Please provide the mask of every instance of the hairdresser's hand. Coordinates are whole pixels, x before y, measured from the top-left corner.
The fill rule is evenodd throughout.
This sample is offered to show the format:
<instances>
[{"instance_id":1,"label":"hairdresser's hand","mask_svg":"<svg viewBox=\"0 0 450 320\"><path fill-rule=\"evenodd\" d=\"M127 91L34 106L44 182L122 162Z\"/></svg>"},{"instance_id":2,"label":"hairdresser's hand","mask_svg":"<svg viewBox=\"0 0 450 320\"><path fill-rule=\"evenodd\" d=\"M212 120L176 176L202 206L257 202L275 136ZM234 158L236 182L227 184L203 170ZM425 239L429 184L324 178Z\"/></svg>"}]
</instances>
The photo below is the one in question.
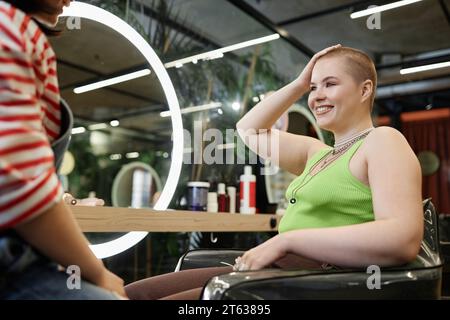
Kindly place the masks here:
<instances>
[{"instance_id":1,"label":"hairdresser's hand","mask_svg":"<svg viewBox=\"0 0 450 320\"><path fill-rule=\"evenodd\" d=\"M309 62L305 67L302 72L296 80L299 84L304 90L307 93L310 89L310 85L312 74L313 69L318 59L329 52L336 49L341 47L341 45L339 44L324 49L320 51L313 56Z\"/></svg>"},{"instance_id":2,"label":"hairdresser's hand","mask_svg":"<svg viewBox=\"0 0 450 320\"><path fill-rule=\"evenodd\" d=\"M96 285L114 293L117 294L120 299L128 299L124 287L124 283L123 279L122 279L110 271L108 269L104 268L98 279L94 282Z\"/></svg>"},{"instance_id":3,"label":"hairdresser's hand","mask_svg":"<svg viewBox=\"0 0 450 320\"><path fill-rule=\"evenodd\" d=\"M236 263L233 268L235 271L258 270L271 265L275 262L287 255L287 245L282 235L277 235L258 246L244 253L244 255L236 259Z\"/></svg>"},{"instance_id":4,"label":"hairdresser's hand","mask_svg":"<svg viewBox=\"0 0 450 320\"><path fill-rule=\"evenodd\" d=\"M63 196L63 198L64 202L69 205L86 206L104 206L104 200L93 197L81 199L77 199L70 194L66 192Z\"/></svg>"},{"instance_id":5,"label":"hairdresser's hand","mask_svg":"<svg viewBox=\"0 0 450 320\"><path fill-rule=\"evenodd\" d=\"M94 198L90 198L78 199L78 201L76 205L83 206L104 206L104 200L98 198L92 197Z\"/></svg>"}]
</instances>

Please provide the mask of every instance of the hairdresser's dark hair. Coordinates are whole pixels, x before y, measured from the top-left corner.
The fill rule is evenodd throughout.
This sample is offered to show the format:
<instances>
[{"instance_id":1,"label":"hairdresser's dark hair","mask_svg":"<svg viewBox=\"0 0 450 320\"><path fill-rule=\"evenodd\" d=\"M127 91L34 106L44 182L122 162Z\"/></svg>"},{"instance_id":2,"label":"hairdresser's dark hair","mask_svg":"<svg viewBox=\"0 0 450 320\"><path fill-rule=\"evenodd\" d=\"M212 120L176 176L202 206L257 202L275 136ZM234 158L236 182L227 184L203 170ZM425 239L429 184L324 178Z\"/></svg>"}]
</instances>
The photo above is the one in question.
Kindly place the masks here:
<instances>
[{"instance_id":1,"label":"hairdresser's dark hair","mask_svg":"<svg viewBox=\"0 0 450 320\"><path fill-rule=\"evenodd\" d=\"M42 11L42 5L39 0L2 0L9 3L16 8L19 9L29 15L30 15L34 13ZM34 19L34 20L39 26L44 33L49 36L56 36L60 34L62 30L58 30L50 28L44 25L38 21Z\"/></svg>"},{"instance_id":2,"label":"hairdresser's dark hair","mask_svg":"<svg viewBox=\"0 0 450 320\"><path fill-rule=\"evenodd\" d=\"M2 0L9 3L13 6L23 11L28 14L31 14L39 11L39 1L33 0L25 0L27 1L21 0Z\"/></svg>"}]
</instances>

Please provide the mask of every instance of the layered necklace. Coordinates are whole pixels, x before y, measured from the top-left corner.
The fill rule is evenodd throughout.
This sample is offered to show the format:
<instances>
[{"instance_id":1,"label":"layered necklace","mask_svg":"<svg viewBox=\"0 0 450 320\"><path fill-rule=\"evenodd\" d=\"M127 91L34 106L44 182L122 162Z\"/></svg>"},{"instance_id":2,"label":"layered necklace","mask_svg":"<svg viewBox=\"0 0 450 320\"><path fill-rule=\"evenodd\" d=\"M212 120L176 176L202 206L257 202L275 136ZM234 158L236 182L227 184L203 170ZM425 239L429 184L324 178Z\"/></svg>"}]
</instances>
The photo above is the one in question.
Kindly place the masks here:
<instances>
[{"instance_id":1,"label":"layered necklace","mask_svg":"<svg viewBox=\"0 0 450 320\"><path fill-rule=\"evenodd\" d=\"M374 128L375 127L370 127L360 132L355 134L350 137L343 140L334 144L334 148L333 149L332 154L335 154L346 148L350 146L359 140L362 139L370 133Z\"/></svg>"},{"instance_id":2,"label":"layered necklace","mask_svg":"<svg viewBox=\"0 0 450 320\"><path fill-rule=\"evenodd\" d=\"M336 159L345 151L350 148L353 144L362 139L366 137L374 128L370 127L343 140L334 144L333 151L332 149L330 153L327 153L325 158L323 162L321 163L320 168L321 169L325 167ZM314 168L316 167L315 165Z\"/></svg>"},{"instance_id":3,"label":"layered necklace","mask_svg":"<svg viewBox=\"0 0 450 320\"><path fill-rule=\"evenodd\" d=\"M320 171L342 155L342 154L358 141L364 138L375 128L371 127L353 135L339 142L335 143L333 149L329 152L328 152L309 170L308 177L306 175L300 186L296 187L292 192L291 199L288 201L292 204L296 203L295 194L315 176ZM318 171L313 175L309 174L314 171L318 166Z\"/></svg>"}]
</instances>

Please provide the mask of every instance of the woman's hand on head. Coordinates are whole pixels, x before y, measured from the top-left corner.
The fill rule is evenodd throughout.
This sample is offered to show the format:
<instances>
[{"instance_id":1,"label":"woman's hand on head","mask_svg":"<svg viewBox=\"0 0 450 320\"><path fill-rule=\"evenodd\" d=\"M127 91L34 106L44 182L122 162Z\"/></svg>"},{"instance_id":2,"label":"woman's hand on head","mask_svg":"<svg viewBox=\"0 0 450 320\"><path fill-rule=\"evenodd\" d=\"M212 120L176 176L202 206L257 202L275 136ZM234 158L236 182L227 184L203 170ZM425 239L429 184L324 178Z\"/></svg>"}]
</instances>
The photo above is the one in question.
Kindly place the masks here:
<instances>
[{"instance_id":1,"label":"woman's hand on head","mask_svg":"<svg viewBox=\"0 0 450 320\"><path fill-rule=\"evenodd\" d=\"M296 81L298 81L305 91L309 91L310 90L310 86L312 74L312 72L316 63L319 58L325 55L331 51L341 47L341 45L339 44L324 49L315 54L308 63L303 70L299 76Z\"/></svg>"},{"instance_id":2,"label":"woman's hand on head","mask_svg":"<svg viewBox=\"0 0 450 320\"><path fill-rule=\"evenodd\" d=\"M287 253L287 245L282 235L277 235L258 246L244 253L244 255L236 259L236 263L233 268L236 271L258 270L271 265L278 260L284 257Z\"/></svg>"}]
</instances>

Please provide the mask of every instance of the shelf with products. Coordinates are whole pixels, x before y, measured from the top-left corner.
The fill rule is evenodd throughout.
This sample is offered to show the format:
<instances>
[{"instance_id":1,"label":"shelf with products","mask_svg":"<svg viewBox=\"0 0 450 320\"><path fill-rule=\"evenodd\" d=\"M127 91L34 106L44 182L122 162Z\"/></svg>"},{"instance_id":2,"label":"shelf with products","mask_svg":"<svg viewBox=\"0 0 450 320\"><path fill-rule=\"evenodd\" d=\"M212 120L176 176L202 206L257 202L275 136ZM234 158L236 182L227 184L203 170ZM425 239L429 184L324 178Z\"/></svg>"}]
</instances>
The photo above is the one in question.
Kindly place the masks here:
<instances>
[{"instance_id":1,"label":"shelf with products","mask_svg":"<svg viewBox=\"0 0 450 320\"><path fill-rule=\"evenodd\" d=\"M123 232L136 231L159 232L188 232L192 231L219 232L253 232L276 231L279 221L281 217L273 214L248 214L216 213L173 210L166 210L160 211L149 209L119 208L115 207L97 207L73 206L71 208L81 228L85 232Z\"/></svg>"}]
</instances>

